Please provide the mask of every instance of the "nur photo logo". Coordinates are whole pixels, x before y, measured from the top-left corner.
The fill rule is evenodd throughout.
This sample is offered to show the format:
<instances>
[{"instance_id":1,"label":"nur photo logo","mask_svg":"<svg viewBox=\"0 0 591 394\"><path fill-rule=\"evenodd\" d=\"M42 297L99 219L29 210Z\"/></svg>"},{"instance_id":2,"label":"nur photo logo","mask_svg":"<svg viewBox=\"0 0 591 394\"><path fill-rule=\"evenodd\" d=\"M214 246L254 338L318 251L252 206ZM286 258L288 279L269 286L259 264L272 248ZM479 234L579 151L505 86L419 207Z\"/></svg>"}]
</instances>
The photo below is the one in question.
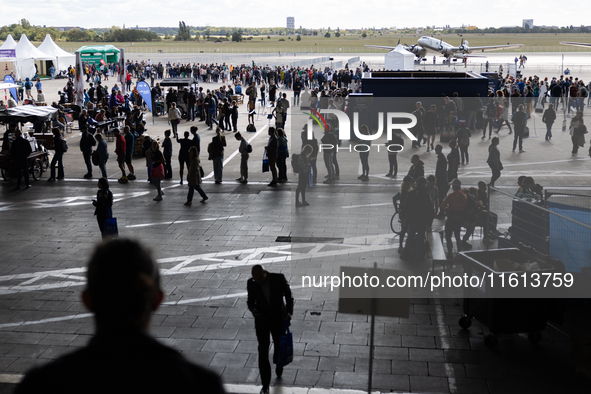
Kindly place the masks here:
<instances>
[{"instance_id":1,"label":"nur photo logo","mask_svg":"<svg viewBox=\"0 0 591 394\"><path fill-rule=\"evenodd\" d=\"M374 145L379 153L381 147L386 144L372 144L371 141L375 141L382 137L385 129L388 142L392 139L394 130L400 130L412 141L417 141L417 139L409 129L417 125L417 120L414 114L402 112L378 112L378 126L377 131L373 134L364 134L360 131L359 118L359 113L354 112L352 126L349 115L342 111L333 109L324 109L317 111L310 109L310 113L303 112L309 116L307 123L307 138L312 140L314 121L325 133L329 128L329 123L332 129L338 129L338 139L342 141L351 141L351 129L356 139L363 141L369 141L369 144L358 143L349 145L348 147L341 147L330 144L319 144L319 151L336 149L338 151L342 150L360 152L366 152L370 150ZM389 152L402 152L403 146L398 144L391 144L386 147ZM400 123L400 120L410 120L410 122ZM322 115L327 115L328 120Z\"/></svg>"}]
</instances>

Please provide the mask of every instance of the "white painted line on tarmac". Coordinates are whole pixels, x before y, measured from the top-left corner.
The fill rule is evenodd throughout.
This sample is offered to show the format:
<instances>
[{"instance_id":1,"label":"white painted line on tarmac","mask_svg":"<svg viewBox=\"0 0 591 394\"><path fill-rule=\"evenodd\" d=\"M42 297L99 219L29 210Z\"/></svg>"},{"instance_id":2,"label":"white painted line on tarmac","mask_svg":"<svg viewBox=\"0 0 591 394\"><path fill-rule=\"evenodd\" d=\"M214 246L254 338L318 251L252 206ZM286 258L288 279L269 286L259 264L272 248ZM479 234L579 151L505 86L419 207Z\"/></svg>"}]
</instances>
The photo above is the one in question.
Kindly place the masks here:
<instances>
[{"instance_id":1,"label":"white painted line on tarmac","mask_svg":"<svg viewBox=\"0 0 591 394\"><path fill-rule=\"evenodd\" d=\"M268 128L268 124L262 127L249 139L246 141L250 144L262 131L267 129ZM224 160L223 165L224 166L226 166L235 156L239 154L239 150L237 148L228 158ZM201 179L207 179L211 178L214 174L213 170L206 176ZM225 135L228 136L234 136L234 133L233 133ZM245 131L240 133L244 135Z\"/></svg>"},{"instance_id":2,"label":"white painted line on tarmac","mask_svg":"<svg viewBox=\"0 0 591 394\"><path fill-rule=\"evenodd\" d=\"M259 248L243 249L221 252L216 252L167 258L157 260L159 265L176 264L170 268L160 268L161 275L170 275L185 274L223 269L246 267L258 264L262 265L290 261L296 261L374 252L398 248L396 244L390 242L394 235L389 233L378 235L346 238L343 242L338 244L328 243L301 243ZM0 295L5 295L23 292L44 291L79 286L83 286L85 282L84 275L86 271L86 267L79 267L59 270L42 271L0 276L0 289ZM66 279L54 282L54 278Z\"/></svg>"},{"instance_id":3,"label":"white painted line on tarmac","mask_svg":"<svg viewBox=\"0 0 591 394\"><path fill-rule=\"evenodd\" d=\"M39 320L8 323L0 324L0 328L6 328L23 326L34 325L38 324L51 323L63 321L68 321L72 320L86 318L94 316L92 313L85 313L83 314L79 314L60 317L43 319Z\"/></svg>"},{"instance_id":4,"label":"white painted line on tarmac","mask_svg":"<svg viewBox=\"0 0 591 394\"><path fill-rule=\"evenodd\" d=\"M587 171L564 171L560 170L556 171L550 170L532 170L528 171L520 170L516 170L512 171L502 171L502 178L507 178L516 177L526 174L529 176L542 177L548 178L553 177L563 178L566 177L591 177L591 172ZM468 178L479 178L486 179L490 178L491 172L489 171L471 171L467 172L463 172L459 173L459 179Z\"/></svg>"},{"instance_id":5,"label":"white painted line on tarmac","mask_svg":"<svg viewBox=\"0 0 591 394\"><path fill-rule=\"evenodd\" d=\"M532 165L537 165L557 163L570 162L582 161L586 161L591 160L590 158L572 158L570 159L566 159L550 161L538 162L515 163L507 164L503 164L503 167L507 168L508 167L518 167ZM477 166L473 167L471 166L468 168L473 169L491 169L487 166Z\"/></svg>"},{"instance_id":6,"label":"white painted line on tarmac","mask_svg":"<svg viewBox=\"0 0 591 394\"><path fill-rule=\"evenodd\" d=\"M235 298L241 297L245 297L249 294L246 292L241 292L239 293L234 293L225 295L211 296L189 299L184 299L173 301L163 302L162 305L169 305L173 306L180 305L197 303L201 302L205 302L222 299ZM292 290L301 288L303 286L289 286Z\"/></svg>"},{"instance_id":7,"label":"white painted line on tarmac","mask_svg":"<svg viewBox=\"0 0 591 394\"><path fill-rule=\"evenodd\" d=\"M96 198L96 194L92 196L84 196L64 197L35 200L12 202L0 207L0 211L16 210L21 209L34 209L51 208L68 207L84 205L91 205L91 201ZM144 196L152 192L150 191L141 191L143 192L119 193L114 194L114 202L116 202L128 199Z\"/></svg>"},{"instance_id":8,"label":"white painted line on tarmac","mask_svg":"<svg viewBox=\"0 0 591 394\"><path fill-rule=\"evenodd\" d=\"M231 219L240 218L243 216L241 214L236 216L232 216L213 218L207 218L191 220L181 220L162 222L146 223L142 224L128 225L124 228L134 228L147 227L161 225L165 225L180 224L193 222L206 221L214 221Z\"/></svg>"},{"instance_id":9,"label":"white painted line on tarmac","mask_svg":"<svg viewBox=\"0 0 591 394\"><path fill-rule=\"evenodd\" d=\"M343 206L340 208L347 209L360 208L367 207L380 206L393 205L390 203L376 203L374 204L367 204L357 205Z\"/></svg>"},{"instance_id":10,"label":"white painted line on tarmac","mask_svg":"<svg viewBox=\"0 0 591 394\"><path fill-rule=\"evenodd\" d=\"M0 374L0 383L14 384L18 384L24 377L24 375L16 374Z\"/></svg>"},{"instance_id":11,"label":"white painted line on tarmac","mask_svg":"<svg viewBox=\"0 0 591 394\"><path fill-rule=\"evenodd\" d=\"M82 314L77 314L59 317L35 320L0 324L0 329L5 328L24 326L67 321L92 317L93 313L84 313ZM176 305L189 304L214 300L232 298L247 296L247 292L241 292L239 293L235 293L223 295L203 297L199 298L183 300L163 302L162 305Z\"/></svg>"},{"instance_id":12,"label":"white painted line on tarmac","mask_svg":"<svg viewBox=\"0 0 591 394\"><path fill-rule=\"evenodd\" d=\"M445 314L443 305L441 305L439 299L433 299L436 304L436 317L440 340L442 349L451 349L450 343L449 343L447 335L446 325L444 321L444 316ZM457 385L454 371L452 365L448 363L443 360L445 370L449 385L449 389L451 393L457 393Z\"/></svg>"}]
</instances>

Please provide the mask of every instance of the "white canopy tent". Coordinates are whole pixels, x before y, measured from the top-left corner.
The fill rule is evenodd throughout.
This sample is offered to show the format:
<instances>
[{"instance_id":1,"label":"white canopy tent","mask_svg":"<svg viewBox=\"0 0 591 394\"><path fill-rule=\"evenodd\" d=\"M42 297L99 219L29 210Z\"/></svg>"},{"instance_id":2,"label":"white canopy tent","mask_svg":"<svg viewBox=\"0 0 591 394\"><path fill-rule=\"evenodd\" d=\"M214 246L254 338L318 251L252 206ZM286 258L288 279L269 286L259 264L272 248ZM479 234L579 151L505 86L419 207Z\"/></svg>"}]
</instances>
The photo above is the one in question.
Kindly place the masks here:
<instances>
[{"instance_id":1,"label":"white canopy tent","mask_svg":"<svg viewBox=\"0 0 591 394\"><path fill-rule=\"evenodd\" d=\"M396 48L385 55L385 70L392 71L410 71L414 70L414 55L410 52L404 49L404 48L400 43Z\"/></svg>"},{"instance_id":2,"label":"white canopy tent","mask_svg":"<svg viewBox=\"0 0 591 394\"><path fill-rule=\"evenodd\" d=\"M1 49L15 49L17 45L16 41L14 39L11 34L8 34L8 35L5 41L0 48Z\"/></svg>"},{"instance_id":3,"label":"white canopy tent","mask_svg":"<svg viewBox=\"0 0 591 394\"><path fill-rule=\"evenodd\" d=\"M16 71L17 66L16 64L17 60L16 57L4 56L4 54L0 54L0 70L5 70ZM17 44L9 33L6 39L2 46L0 46L0 50L13 50L16 48Z\"/></svg>"},{"instance_id":4,"label":"white canopy tent","mask_svg":"<svg viewBox=\"0 0 591 394\"><path fill-rule=\"evenodd\" d=\"M38 48L39 50L48 55L53 56L57 59L53 64L57 74L63 70L67 70L68 66L74 67L76 59L75 54L67 52L62 49L54 42L49 34L47 34L42 44Z\"/></svg>"},{"instance_id":5,"label":"white canopy tent","mask_svg":"<svg viewBox=\"0 0 591 394\"><path fill-rule=\"evenodd\" d=\"M23 34L20 38L16 47L17 69L17 76L22 79L31 78L35 75L35 60L50 60L55 63L56 59L55 56L49 55L44 53L30 43L27 37Z\"/></svg>"}]
</instances>

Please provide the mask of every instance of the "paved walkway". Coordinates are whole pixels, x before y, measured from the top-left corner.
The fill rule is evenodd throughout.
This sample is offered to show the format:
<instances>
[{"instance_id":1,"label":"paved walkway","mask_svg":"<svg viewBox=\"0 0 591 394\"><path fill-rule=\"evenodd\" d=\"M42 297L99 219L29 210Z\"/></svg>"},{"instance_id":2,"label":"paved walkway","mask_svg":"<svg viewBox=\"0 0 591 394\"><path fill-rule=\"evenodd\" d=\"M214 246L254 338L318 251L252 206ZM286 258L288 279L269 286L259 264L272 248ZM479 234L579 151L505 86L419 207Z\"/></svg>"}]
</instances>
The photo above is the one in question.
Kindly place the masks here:
<instances>
[{"instance_id":1,"label":"paved walkway","mask_svg":"<svg viewBox=\"0 0 591 394\"><path fill-rule=\"evenodd\" d=\"M178 184L177 162L173 162L176 180L164 182L165 197L159 204L151 200L156 193L144 174L144 159L134 159L138 180L122 186L114 181L119 175L114 159L108 164L120 234L142 240L154 249L162 271L166 302L153 316L151 333L160 340L180 350L185 356L220 373L230 392L249 393L260 391L254 322L246 307L246 282L253 264L263 264L269 271L285 273L291 283L296 301L292 327L295 356L280 380L272 379L272 393L326 393L344 389L364 390L367 386L369 319L365 316L338 313L338 294L325 288L302 288L302 275L329 275L338 273L341 266L416 268L398 259L397 240L389 230L391 196L398 190L400 179L385 178L386 157L370 154L371 178L368 184L357 180L359 161L357 154L340 153L341 179L337 185L318 184L307 194L311 207L294 208L294 183L268 188L269 175L260 173L260 156L265 142L266 118L255 122L260 133L254 135L250 183L244 186L233 181L238 175L239 158L230 158L238 143L229 135L223 184L215 186L210 179L203 185L210 198L207 203L184 207L186 188ZM84 345L93 333L92 320L80 301L86 258L100 237L90 202L96 194L96 180L83 180L85 169L77 146L78 136L73 133L65 160L66 180L54 183L39 181L30 190L13 191L14 182L0 187L0 231L2 235L0 265L0 390L10 390L14 382L32 366L39 365ZM482 342L489 329L475 321L468 331L460 328L457 321L463 314L462 299L412 299L409 318L377 318L373 387L380 392L447 393L583 393L589 384L574 376L574 363L570 356L571 342L561 326L547 328L539 345L532 345L525 334L501 336L498 347L492 351ZM531 175L544 186L589 190L589 157L571 157L569 135L557 131L551 143L533 135L525 143L526 154L510 153L508 133L502 129L500 151L505 170L497 185L514 191L517 175ZM488 142L473 136L470 164L461 168L460 177L468 186L491 176L485 162ZM409 147L399 155L400 174L405 174L414 150ZM156 118L154 126L148 125L148 134L161 137L167 125L163 118ZM434 172L435 156L421 151L428 173ZM299 243L276 242L278 235L307 237ZM289 130L293 154L299 147L299 129ZM212 134L199 122L203 148ZM499 214L509 213L499 199ZM178 130L183 131L193 124L182 122ZM319 180L326 173L319 160ZM211 164L205 160L205 172L211 172ZM245 128L245 117L241 114L240 127Z\"/></svg>"}]
</instances>

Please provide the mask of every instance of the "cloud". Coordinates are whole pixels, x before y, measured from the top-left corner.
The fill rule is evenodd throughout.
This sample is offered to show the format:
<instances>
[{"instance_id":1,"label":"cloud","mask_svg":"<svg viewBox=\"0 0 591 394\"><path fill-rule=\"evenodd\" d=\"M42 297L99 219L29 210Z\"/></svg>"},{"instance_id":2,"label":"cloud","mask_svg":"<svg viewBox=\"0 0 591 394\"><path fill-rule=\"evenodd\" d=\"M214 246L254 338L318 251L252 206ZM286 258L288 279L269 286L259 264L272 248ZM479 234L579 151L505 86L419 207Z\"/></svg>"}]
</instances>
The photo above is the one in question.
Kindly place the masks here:
<instances>
[{"instance_id":1,"label":"cloud","mask_svg":"<svg viewBox=\"0 0 591 394\"><path fill-rule=\"evenodd\" d=\"M115 0L103 0L99 2L54 0L24 0L14 3L3 4L0 19L0 26L16 23L23 17L35 25L60 26L80 26L85 28L119 26L158 26L177 27L180 19L193 26L272 27L285 27L287 15L295 17L296 27L312 28L329 27L333 28L394 27L445 26L475 25L479 27L521 25L522 19L534 19L535 25L579 25L588 23L586 16L591 12L591 3L578 3L576 13L565 7L557 7L554 1L546 0L527 0L515 8L513 0L498 0L494 2L449 0L445 2L437 0L422 0L418 2L394 2L383 0L366 0L362 2L350 0L341 0L337 2L284 2L279 5L262 2L237 2L233 0L217 0L213 2L193 2L174 0L165 1L143 0L138 3Z\"/></svg>"}]
</instances>

